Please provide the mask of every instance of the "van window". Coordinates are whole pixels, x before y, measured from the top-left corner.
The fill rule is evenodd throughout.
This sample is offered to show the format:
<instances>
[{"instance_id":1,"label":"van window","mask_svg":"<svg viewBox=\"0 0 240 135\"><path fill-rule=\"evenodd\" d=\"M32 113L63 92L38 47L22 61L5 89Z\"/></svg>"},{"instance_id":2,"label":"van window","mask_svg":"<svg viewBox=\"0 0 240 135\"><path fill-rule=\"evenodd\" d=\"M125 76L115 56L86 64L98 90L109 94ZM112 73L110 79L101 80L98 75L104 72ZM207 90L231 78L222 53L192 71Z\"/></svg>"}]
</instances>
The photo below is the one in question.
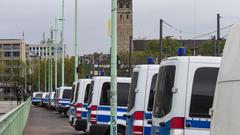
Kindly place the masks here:
<instances>
[{"instance_id":1,"label":"van window","mask_svg":"<svg viewBox=\"0 0 240 135\"><path fill-rule=\"evenodd\" d=\"M46 94L45 97L47 100L49 98L49 94Z\"/></svg>"},{"instance_id":2,"label":"van window","mask_svg":"<svg viewBox=\"0 0 240 135\"><path fill-rule=\"evenodd\" d=\"M75 88L75 85L72 86L71 97L70 96L71 100L70 102L74 101L73 100Z\"/></svg>"},{"instance_id":3,"label":"van window","mask_svg":"<svg viewBox=\"0 0 240 135\"><path fill-rule=\"evenodd\" d=\"M70 99L71 98L72 90L70 89L64 89L63 92L63 97L61 98L66 99Z\"/></svg>"},{"instance_id":4,"label":"van window","mask_svg":"<svg viewBox=\"0 0 240 135\"><path fill-rule=\"evenodd\" d=\"M139 72L133 72L132 77L130 88L128 102L128 111L129 111L134 107L135 101L135 95L136 97L135 88L136 90L138 80Z\"/></svg>"},{"instance_id":5,"label":"van window","mask_svg":"<svg viewBox=\"0 0 240 135\"><path fill-rule=\"evenodd\" d=\"M209 111L209 110L212 106L215 89L218 73L218 68L200 68L196 70L193 81L192 92L191 102L190 107L190 111L189 116L192 117L197 117L210 118Z\"/></svg>"},{"instance_id":6,"label":"van window","mask_svg":"<svg viewBox=\"0 0 240 135\"><path fill-rule=\"evenodd\" d=\"M80 85L80 81L79 83L78 81L76 90L75 95L75 97L74 100L75 98L74 103L77 102L79 90Z\"/></svg>"},{"instance_id":7,"label":"van window","mask_svg":"<svg viewBox=\"0 0 240 135\"><path fill-rule=\"evenodd\" d=\"M155 97L153 113L154 117L159 118L161 118L168 114L171 110L172 106L172 98L173 96L172 89L174 86L175 75L176 67L174 66L162 66L164 67L160 67L158 76L157 89Z\"/></svg>"},{"instance_id":8,"label":"van window","mask_svg":"<svg viewBox=\"0 0 240 135\"><path fill-rule=\"evenodd\" d=\"M128 100L128 95L129 91L130 83L117 83L117 105L120 106L127 106ZM105 82L103 85L101 95L100 101L100 105L105 105L110 106L110 91L111 87L110 82Z\"/></svg>"},{"instance_id":9,"label":"van window","mask_svg":"<svg viewBox=\"0 0 240 135\"><path fill-rule=\"evenodd\" d=\"M88 104L91 104L92 100L93 91L94 85L94 81L91 81L91 83L88 95Z\"/></svg>"},{"instance_id":10,"label":"van window","mask_svg":"<svg viewBox=\"0 0 240 135\"><path fill-rule=\"evenodd\" d=\"M88 101L88 97L90 89L90 85L89 83L86 87L86 89L84 99L84 103L87 103Z\"/></svg>"},{"instance_id":11,"label":"van window","mask_svg":"<svg viewBox=\"0 0 240 135\"><path fill-rule=\"evenodd\" d=\"M154 74L152 78L150 89L149 97L148 106L147 110L150 111L152 111L154 99L155 91L154 90L156 86L157 76L159 74Z\"/></svg>"}]
</instances>

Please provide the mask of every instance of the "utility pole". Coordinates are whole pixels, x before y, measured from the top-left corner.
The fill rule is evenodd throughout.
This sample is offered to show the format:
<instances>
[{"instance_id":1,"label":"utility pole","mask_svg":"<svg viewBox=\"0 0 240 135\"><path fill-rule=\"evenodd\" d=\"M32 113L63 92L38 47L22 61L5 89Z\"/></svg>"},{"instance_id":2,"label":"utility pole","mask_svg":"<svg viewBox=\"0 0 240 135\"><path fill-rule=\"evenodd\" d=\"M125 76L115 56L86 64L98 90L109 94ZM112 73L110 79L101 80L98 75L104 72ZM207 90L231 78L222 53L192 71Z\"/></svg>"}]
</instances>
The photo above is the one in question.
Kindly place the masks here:
<instances>
[{"instance_id":1,"label":"utility pole","mask_svg":"<svg viewBox=\"0 0 240 135\"><path fill-rule=\"evenodd\" d=\"M62 0L62 19L61 17L62 23L61 38L62 52L62 86L66 85L65 84L64 73L65 75L64 69L65 71L65 64L64 66L65 60L64 61L65 57L65 50L64 35L64 23L65 19L64 14L64 0Z\"/></svg>"},{"instance_id":2,"label":"utility pole","mask_svg":"<svg viewBox=\"0 0 240 135\"><path fill-rule=\"evenodd\" d=\"M77 66L78 68L78 57L77 52L79 51L78 48L78 42L79 44L78 39L78 0L75 0L75 59L74 74L74 80L77 81L78 79Z\"/></svg>"},{"instance_id":3,"label":"utility pole","mask_svg":"<svg viewBox=\"0 0 240 135\"><path fill-rule=\"evenodd\" d=\"M47 92L47 47L45 37L45 33L43 33L43 42L41 43L43 43L45 47L44 51L45 55L44 66L44 92Z\"/></svg>"},{"instance_id":4,"label":"utility pole","mask_svg":"<svg viewBox=\"0 0 240 135\"><path fill-rule=\"evenodd\" d=\"M51 28L50 33L51 33L50 46L50 53L49 51L50 55L50 87L49 91L52 92L52 87L53 85L52 84L53 80L52 82L53 78L53 73L52 75L53 71L52 73L53 68L51 67L53 67L52 64L52 59L53 57L52 52L53 38L53 34L54 30L55 29Z\"/></svg>"},{"instance_id":5,"label":"utility pole","mask_svg":"<svg viewBox=\"0 0 240 135\"><path fill-rule=\"evenodd\" d=\"M131 76L132 72L131 74L132 66L132 36L130 36L129 39L129 74L130 78Z\"/></svg>"},{"instance_id":6,"label":"utility pole","mask_svg":"<svg viewBox=\"0 0 240 135\"><path fill-rule=\"evenodd\" d=\"M221 52L220 41L221 40L220 37L220 17L221 19L220 14L217 14L217 40L216 44L217 48L217 56L220 56Z\"/></svg>"},{"instance_id":7,"label":"utility pole","mask_svg":"<svg viewBox=\"0 0 240 135\"><path fill-rule=\"evenodd\" d=\"M217 52L216 41L216 36L212 36L212 39L214 47L214 54L212 55L217 56Z\"/></svg>"},{"instance_id":8,"label":"utility pole","mask_svg":"<svg viewBox=\"0 0 240 135\"><path fill-rule=\"evenodd\" d=\"M48 39L47 43L47 47L48 61L47 59L48 67L48 74L47 72L48 76L48 88L47 92L51 91L50 90L50 82L51 84L50 79L50 61L51 57L50 52L50 40Z\"/></svg>"},{"instance_id":9,"label":"utility pole","mask_svg":"<svg viewBox=\"0 0 240 135\"><path fill-rule=\"evenodd\" d=\"M58 32L57 27L57 18L55 18L55 24L54 28L55 26L54 31L54 41L55 47L54 51L55 57L55 64L54 62L55 66L55 71L54 69L55 73L55 89L56 89L58 85L57 86L58 78L57 80L58 75L58 71L57 73L58 67L57 69L58 65L58 61L57 63L58 59L58 55L57 57L58 53L58 49L57 34L57 30Z\"/></svg>"},{"instance_id":10,"label":"utility pole","mask_svg":"<svg viewBox=\"0 0 240 135\"><path fill-rule=\"evenodd\" d=\"M40 54L40 48L39 50L39 55L37 56L38 58L38 91L40 92L41 87L40 84L40 63L41 59Z\"/></svg>"},{"instance_id":11,"label":"utility pole","mask_svg":"<svg viewBox=\"0 0 240 135\"><path fill-rule=\"evenodd\" d=\"M163 58L163 19L160 19L160 35L158 36L160 36L159 40L160 44L160 53L159 64Z\"/></svg>"},{"instance_id":12,"label":"utility pole","mask_svg":"<svg viewBox=\"0 0 240 135\"><path fill-rule=\"evenodd\" d=\"M110 133L112 135L117 135L117 3L118 5L117 0L112 0L112 10L111 8L112 15L111 19L112 25L111 32L112 30L111 39L111 124L110 122L111 126Z\"/></svg>"}]
</instances>

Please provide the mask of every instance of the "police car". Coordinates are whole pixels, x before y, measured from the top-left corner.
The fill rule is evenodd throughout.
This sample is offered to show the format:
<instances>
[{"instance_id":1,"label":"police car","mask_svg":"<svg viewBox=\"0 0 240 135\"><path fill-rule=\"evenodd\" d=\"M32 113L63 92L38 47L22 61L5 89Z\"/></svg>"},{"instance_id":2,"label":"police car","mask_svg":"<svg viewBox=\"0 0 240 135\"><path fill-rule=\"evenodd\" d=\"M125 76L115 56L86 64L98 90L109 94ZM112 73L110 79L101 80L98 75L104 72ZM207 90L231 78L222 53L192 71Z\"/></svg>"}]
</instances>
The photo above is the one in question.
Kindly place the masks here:
<instances>
[{"instance_id":1,"label":"police car","mask_svg":"<svg viewBox=\"0 0 240 135\"><path fill-rule=\"evenodd\" d=\"M72 91L72 87L60 87L57 91L57 107L60 114L63 113L64 113L65 116L68 116L68 112L70 105L71 95Z\"/></svg>"},{"instance_id":2,"label":"police car","mask_svg":"<svg viewBox=\"0 0 240 135\"><path fill-rule=\"evenodd\" d=\"M163 135L209 135L210 125L211 119L209 114L209 110L212 106L218 72L221 59L220 57L213 57L191 56L185 56L181 57L174 57L168 58L162 61L160 65L156 90L153 109L153 121L148 123L152 123L152 135L158 134Z\"/></svg>"},{"instance_id":3,"label":"police car","mask_svg":"<svg viewBox=\"0 0 240 135\"><path fill-rule=\"evenodd\" d=\"M148 124L147 121L152 119L152 110L154 98L154 91L157 79L158 69L159 71L159 65L137 65L133 70L132 76L132 80L129 95L128 103L127 122L126 134L129 135L135 134L139 134L150 135L151 131L151 124Z\"/></svg>"},{"instance_id":4,"label":"police car","mask_svg":"<svg viewBox=\"0 0 240 135\"><path fill-rule=\"evenodd\" d=\"M80 83L79 90L77 94L76 101L74 105L76 113L75 111L75 117L73 117L73 121L72 126L75 127L76 130L82 130L86 129L86 127L82 127L79 123L82 123L79 121L85 121L86 123L87 119L87 109L88 97L91 81L91 79L80 79Z\"/></svg>"},{"instance_id":5,"label":"police car","mask_svg":"<svg viewBox=\"0 0 240 135\"><path fill-rule=\"evenodd\" d=\"M32 100L32 104L35 105L40 105L42 101L42 96L43 92L34 92L33 95Z\"/></svg>"},{"instance_id":6,"label":"police car","mask_svg":"<svg viewBox=\"0 0 240 135\"><path fill-rule=\"evenodd\" d=\"M94 86L90 91L88 106L89 110L88 114L88 128L86 129L90 129L89 134L109 134L110 132L110 110L111 112L110 100L111 78L109 77L95 77L92 79L94 82ZM123 77L117 77L117 96L118 94L117 101L117 116L118 134L125 134L126 120L127 109L128 97L131 80L131 78Z\"/></svg>"}]
</instances>

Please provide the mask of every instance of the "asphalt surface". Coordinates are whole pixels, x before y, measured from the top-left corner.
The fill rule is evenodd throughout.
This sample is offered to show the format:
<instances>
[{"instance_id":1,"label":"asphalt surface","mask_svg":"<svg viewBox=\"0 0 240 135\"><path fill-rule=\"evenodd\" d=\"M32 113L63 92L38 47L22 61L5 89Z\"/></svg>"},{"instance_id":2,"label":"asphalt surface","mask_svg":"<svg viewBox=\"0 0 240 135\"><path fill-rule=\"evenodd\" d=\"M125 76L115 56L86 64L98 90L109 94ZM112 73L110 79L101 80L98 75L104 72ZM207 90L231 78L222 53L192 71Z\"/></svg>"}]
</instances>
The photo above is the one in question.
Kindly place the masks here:
<instances>
[{"instance_id":1,"label":"asphalt surface","mask_svg":"<svg viewBox=\"0 0 240 135\"><path fill-rule=\"evenodd\" d=\"M80 132L76 131L73 127L72 128L68 122L68 118L64 117L64 116L59 114L59 113L54 111L50 111L45 108L44 108L33 106L32 105L28 120L27 124L23 133L23 135L84 135L84 133L82 132Z\"/></svg>"}]
</instances>

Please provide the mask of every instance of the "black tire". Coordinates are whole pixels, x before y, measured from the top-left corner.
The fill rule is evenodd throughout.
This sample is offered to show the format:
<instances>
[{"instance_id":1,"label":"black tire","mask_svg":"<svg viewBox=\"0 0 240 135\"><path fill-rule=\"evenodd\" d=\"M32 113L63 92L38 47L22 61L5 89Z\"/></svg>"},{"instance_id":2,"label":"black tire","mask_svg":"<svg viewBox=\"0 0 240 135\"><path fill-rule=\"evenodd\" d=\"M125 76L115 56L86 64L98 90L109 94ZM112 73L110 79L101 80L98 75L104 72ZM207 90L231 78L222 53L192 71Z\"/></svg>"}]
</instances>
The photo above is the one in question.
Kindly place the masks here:
<instances>
[{"instance_id":1,"label":"black tire","mask_svg":"<svg viewBox=\"0 0 240 135\"><path fill-rule=\"evenodd\" d=\"M69 112L68 114L69 111L68 110L64 110L64 113L65 117L69 117Z\"/></svg>"},{"instance_id":2,"label":"black tire","mask_svg":"<svg viewBox=\"0 0 240 135\"><path fill-rule=\"evenodd\" d=\"M121 127L118 127L117 131L118 133L116 134L121 135L125 135L125 128Z\"/></svg>"}]
</instances>

